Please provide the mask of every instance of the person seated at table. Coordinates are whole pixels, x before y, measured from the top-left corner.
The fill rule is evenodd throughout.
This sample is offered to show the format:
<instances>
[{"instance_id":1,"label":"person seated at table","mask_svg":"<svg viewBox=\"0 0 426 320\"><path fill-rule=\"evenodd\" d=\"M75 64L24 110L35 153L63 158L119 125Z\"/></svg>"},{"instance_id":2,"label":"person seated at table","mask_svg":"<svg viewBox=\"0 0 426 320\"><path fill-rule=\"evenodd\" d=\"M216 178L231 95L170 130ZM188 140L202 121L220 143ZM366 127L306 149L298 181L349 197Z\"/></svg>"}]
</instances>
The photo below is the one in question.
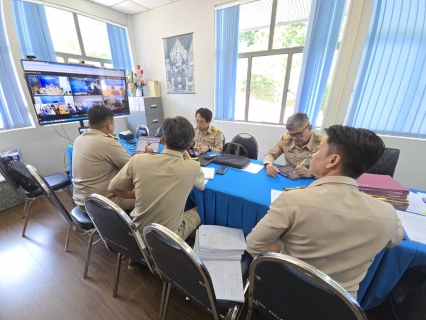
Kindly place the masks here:
<instances>
[{"instance_id":1,"label":"person seated at table","mask_svg":"<svg viewBox=\"0 0 426 320\"><path fill-rule=\"evenodd\" d=\"M297 174L302 177L313 177L309 169L311 159L324 137L313 132L312 127L306 114L302 113L296 113L288 118L286 125L288 131L286 135L283 135L273 148L264 156L263 163L266 168L266 174L275 178L279 171L273 163L282 153L284 155L286 163L294 168Z\"/></svg>"},{"instance_id":2,"label":"person seated at table","mask_svg":"<svg viewBox=\"0 0 426 320\"><path fill-rule=\"evenodd\" d=\"M163 135L161 139L164 149L161 154L146 153L134 155L129 161L112 180L108 188L109 192L125 197L128 192L135 190L136 202L135 208L130 215L141 233L145 226L151 223L158 223L168 228L185 240L201 223L197 207L184 211L185 205L189 194L193 187L204 190L204 175L198 162L192 161L186 150L190 145L194 137L194 130L190 122L185 118L179 116L166 119L163 124Z\"/></svg>"},{"instance_id":3,"label":"person seated at table","mask_svg":"<svg viewBox=\"0 0 426 320\"><path fill-rule=\"evenodd\" d=\"M87 113L89 125L89 130L81 135L75 140L73 148L72 163L73 183L74 187L73 198L75 202L84 211L84 201L86 197L93 193L97 193L110 199L124 210L128 210L133 209L135 205L134 192L130 191L126 193L126 197L119 196L107 191L110 181L129 160L130 156L121 144L113 136L115 122L113 112L107 108L102 106L96 105L89 109Z\"/></svg>"},{"instance_id":4,"label":"person seated at table","mask_svg":"<svg viewBox=\"0 0 426 320\"><path fill-rule=\"evenodd\" d=\"M195 128L195 136L193 141L192 146L202 154L208 151L218 152L221 153L223 147L224 137L223 132L214 126L211 126L210 124L212 120L212 113L209 109L205 108L201 108L196 111L195 120L197 125Z\"/></svg>"},{"instance_id":5,"label":"person seated at table","mask_svg":"<svg viewBox=\"0 0 426 320\"><path fill-rule=\"evenodd\" d=\"M284 192L272 203L268 212L258 223L247 237L247 251L254 256L264 252L281 252L304 261L328 275L356 298L359 286L374 258L382 249L395 246L400 242L404 235L401 223L393 206L360 191L355 180L377 162L385 150L385 146L381 138L369 130L338 125L334 125L325 130L328 135L321 143L318 151L313 156L310 169L319 179L314 181L308 188Z\"/></svg>"}]
</instances>

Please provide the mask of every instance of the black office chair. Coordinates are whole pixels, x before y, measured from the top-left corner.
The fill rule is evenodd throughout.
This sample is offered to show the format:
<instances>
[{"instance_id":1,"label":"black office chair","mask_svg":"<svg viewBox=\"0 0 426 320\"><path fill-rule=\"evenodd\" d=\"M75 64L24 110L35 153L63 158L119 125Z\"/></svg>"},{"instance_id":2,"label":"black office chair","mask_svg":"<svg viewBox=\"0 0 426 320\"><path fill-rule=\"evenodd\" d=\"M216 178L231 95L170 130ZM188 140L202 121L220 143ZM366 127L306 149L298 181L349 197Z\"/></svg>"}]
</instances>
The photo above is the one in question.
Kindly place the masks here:
<instances>
[{"instance_id":1,"label":"black office chair","mask_svg":"<svg viewBox=\"0 0 426 320\"><path fill-rule=\"evenodd\" d=\"M97 230L102 240L108 249L113 252L117 252L116 274L112 297L116 297L121 266L121 260L124 255L137 262L147 265L151 272L155 273L153 263L149 252L145 245L141 235L130 217L116 204L110 200L98 194L92 194L85 199L85 204L86 210ZM87 275L87 270L85 270L84 279Z\"/></svg>"},{"instance_id":2,"label":"black office chair","mask_svg":"<svg viewBox=\"0 0 426 320\"><path fill-rule=\"evenodd\" d=\"M347 320L355 320L367 319L366 315L355 299L343 288L328 276L310 265L287 255L275 253L261 254L254 259L250 267L248 306L247 320L251 318L253 305L267 318L272 320L283 319Z\"/></svg>"},{"instance_id":3,"label":"black office chair","mask_svg":"<svg viewBox=\"0 0 426 320\"><path fill-rule=\"evenodd\" d=\"M3 158L0 158L0 172L19 196L25 199L23 214L23 218L26 218L22 235L23 237L25 234L29 214L30 206L35 199L44 195L42 190L33 183L30 182L31 178L30 177L26 178L25 175L26 171L25 164L17 160L10 162ZM72 195L68 188L70 184L70 178L65 172L53 174L45 177L44 178L47 184L51 187L53 191L65 191L70 197L72 200Z\"/></svg>"},{"instance_id":4,"label":"black office chair","mask_svg":"<svg viewBox=\"0 0 426 320\"><path fill-rule=\"evenodd\" d=\"M30 165L25 165L26 173L26 177L39 188L58 213L68 224L68 230L65 245L65 252L68 251L69 242L71 234L71 231L82 234L85 234L89 236L86 258L85 271L87 274L88 263L89 263L93 240L93 238L96 233L96 229L93 224L88 215L77 206L75 207L69 213L56 194L43 177L38 174L35 168ZM28 219L28 214L24 225L26 226ZM25 226L24 231L25 233Z\"/></svg>"},{"instance_id":5,"label":"black office chair","mask_svg":"<svg viewBox=\"0 0 426 320\"><path fill-rule=\"evenodd\" d=\"M189 245L172 231L158 224L153 223L147 226L143 229L144 238L155 264L157 272L163 281L163 287L160 308L160 319L165 319L166 317L170 292L172 286L177 289L183 294L207 312L211 313L216 320L224 317L227 319L237 319L241 310L242 304L236 302L221 300L217 300L213 287L211 278L208 270ZM242 263L242 273L250 265L250 258L248 264ZM248 253L242 260L247 261ZM244 293L248 289L246 285Z\"/></svg>"},{"instance_id":6,"label":"black office chair","mask_svg":"<svg viewBox=\"0 0 426 320\"><path fill-rule=\"evenodd\" d=\"M257 160L258 154L258 143L254 136L249 133L239 133L233 138L231 142L240 144L244 146L248 153L248 158L252 159Z\"/></svg>"},{"instance_id":7,"label":"black office chair","mask_svg":"<svg viewBox=\"0 0 426 320\"><path fill-rule=\"evenodd\" d=\"M383 175L389 175L393 177L399 157L400 153L400 149L389 148L385 148L385 151L382 156L375 165L366 172L367 173Z\"/></svg>"},{"instance_id":8,"label":"black office chair","mask_svg":"<svg viewBox=\"0 0 426 320\"><path fill-rule=\"evenodd\" d=\"M147 126L143 125L139 125L136 129L136 138L139 138L139 136L147 136L148 138L149 134L149 130Z\"/></svg>"},{"instance_id":9,"label":"black office chair","mask_svg":"<svg viewBox=\"0 0 426 320\"><path fill-rule=\"evenodd\" d=\"M161 137L163 136L163 132L162 127L161 125L157 130L155 134L153 135L156 137L162 138Z\"/></svg>"}]
</instances>

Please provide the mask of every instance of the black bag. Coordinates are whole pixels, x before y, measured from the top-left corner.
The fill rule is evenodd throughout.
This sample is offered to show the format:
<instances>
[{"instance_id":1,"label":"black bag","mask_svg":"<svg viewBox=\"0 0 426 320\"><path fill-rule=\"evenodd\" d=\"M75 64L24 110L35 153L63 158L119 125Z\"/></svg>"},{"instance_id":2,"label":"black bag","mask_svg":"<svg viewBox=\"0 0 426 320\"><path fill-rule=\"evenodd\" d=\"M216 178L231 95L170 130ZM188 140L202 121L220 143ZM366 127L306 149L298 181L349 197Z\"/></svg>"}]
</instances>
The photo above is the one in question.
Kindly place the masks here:
<instances>
[{"instance_id":1,"label":"black bag","mask_svg":"<svg viewBox=\"0 0 426 320\"><path fill-rule=\"evenodd\" d=\"M244 146L240 144L229 142L231 143L227 143L223 146L223 150L222 153L224 154L228 154L245 157L248 157L248 153Z\"/></svg>"},{"instance_id":2,"label":"black bag","mask_svg":"<svg viewBox=\"0 0 426 320\"><path fill-rule=\"evenodd\" d=\"M219 164L221 165L233 167L239 169L241 169L245 167L250 163L250 159L246 157L229 154L224 154L215 158L214 157L213 163Z\"/></svg>"},{"instance_id":3,"label":"black bag","mask_svg":"<svg viewBox=\"0 0 426 320\"><path fill-rule=\"evenodd\" d=\"M38 187L36 183L33 179L33 178L28 171L24 163L16 160L8 164L8 172L12 179L20 186L26 191L29 192L36 190Z\"/></svg>"}]
</instances>

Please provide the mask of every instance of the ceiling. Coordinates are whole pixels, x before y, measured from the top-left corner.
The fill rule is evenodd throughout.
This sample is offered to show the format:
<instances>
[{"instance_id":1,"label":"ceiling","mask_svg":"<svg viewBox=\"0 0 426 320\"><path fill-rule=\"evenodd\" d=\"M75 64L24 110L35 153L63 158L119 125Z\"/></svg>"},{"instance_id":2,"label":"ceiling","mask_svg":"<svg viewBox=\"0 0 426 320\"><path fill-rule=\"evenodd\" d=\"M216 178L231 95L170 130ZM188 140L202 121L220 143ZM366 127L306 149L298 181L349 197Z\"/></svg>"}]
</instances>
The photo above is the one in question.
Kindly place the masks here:
<instances>
[{"instance_id":1,"label":"ceiling","mask_svg":"<svg viewBox=\"0 0 426 320\"><path fill-rule=\"evenodd\" d=\"M180 0L87 0L93 2L94 2L125 14L133 15L139 13L159 7L170 4Z\"/></svg>"}]
</instances>

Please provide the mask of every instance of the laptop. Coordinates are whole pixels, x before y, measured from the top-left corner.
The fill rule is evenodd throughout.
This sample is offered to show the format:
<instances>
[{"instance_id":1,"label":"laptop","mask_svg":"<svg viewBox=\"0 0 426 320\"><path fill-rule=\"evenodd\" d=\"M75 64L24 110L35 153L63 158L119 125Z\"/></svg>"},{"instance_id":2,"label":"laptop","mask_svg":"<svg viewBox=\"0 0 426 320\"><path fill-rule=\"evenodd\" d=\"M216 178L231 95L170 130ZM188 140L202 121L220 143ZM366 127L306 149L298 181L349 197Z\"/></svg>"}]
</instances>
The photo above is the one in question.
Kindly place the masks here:
<instances>
[{"instance_id":1,"label":"laptop","mask_svg":"<svg viewBox=\"0 0 426 320\"><path fill-rule=\"evenodd\" d=\"M89 127L79 127L78 130L80 135L83 134L83 133L88 131L89 129Z\"/></svg>"},{"instance_id":2,"label":"laptop","mask_svg":"<svg viewBox=\"0 0 426 320\"><path fill-rule=\"evenodd\" d=\"M140 136L138 139L137 147L136 148L136 152L145 152L145 148L148 144L150 148L152 148L155 153L159 151L158 150L160 142L160 138L158 138L152 137L152 138L144 136Z\"/></svg>"}]
</instances>

